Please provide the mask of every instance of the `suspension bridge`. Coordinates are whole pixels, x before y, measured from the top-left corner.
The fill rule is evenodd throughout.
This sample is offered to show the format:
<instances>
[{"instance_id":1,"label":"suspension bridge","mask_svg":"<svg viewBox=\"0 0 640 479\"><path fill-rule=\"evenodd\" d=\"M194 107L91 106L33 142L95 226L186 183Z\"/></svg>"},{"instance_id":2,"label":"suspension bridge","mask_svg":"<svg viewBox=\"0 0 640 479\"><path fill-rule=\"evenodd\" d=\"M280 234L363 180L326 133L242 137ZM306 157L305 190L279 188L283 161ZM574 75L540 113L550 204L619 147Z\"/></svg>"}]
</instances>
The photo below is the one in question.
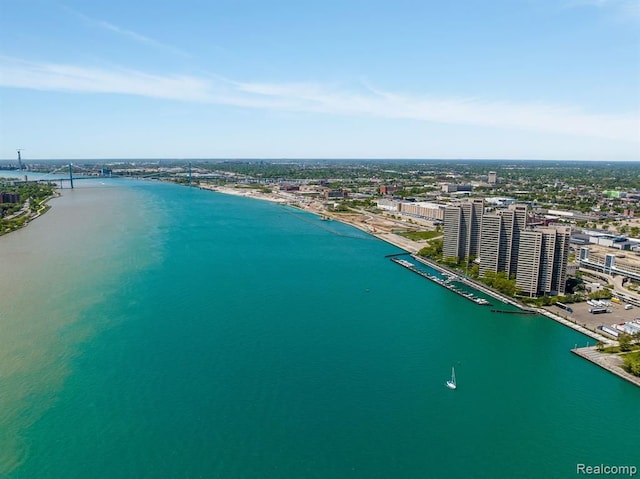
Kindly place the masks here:
<instances>
[{"instance_id":1,"label":"suspension bridge","mask_svg":"<svg viewBox=\"0 0 640 479\"><path fill-rule=\"evenodd\" d=\"M76 181L89 179L108 178L125 178L148 179L156 179L171 176L164 172L159 172L143 174L115 174L109 171L84 168L70 163L70 164L57 168L43 175L37 179L24 181L52 184L53 182L59 189L69 188L73 189ZM189 164L189 185L192 185L191 169Z\"/></svg>"},{"instance_id":2,"label":"suspension bridge","mask_svg":"<svg viewBox=\"0 0 640 479\"><path fill-rule=\"evenodd\" d=\"M80 167L71 163L68 164L45 174L36 180L26 180L41 183L54 183L61 189L65 188L65 184L69 188L74 189L74 181L86 179L95 179L104 175L97 175L95 171Z\"/></svg>"},{"instance_id":3,"label":"suspension bridge","mask_svg":"<svg viewBox=\"0 0 640 479\"><path fill-rule=\"evenodd\" d=\"M138 172L132 174L123 173L115 174L109 169L85 168L70 162L51 171L43 174L38 179L32 180L28 180L26 174L24 181L28 182L54 184L59 188L64 189L65 185L72 189L74 188L74 181L88 179L133 177L139 179L155 179L172 176L165 171L142 174ZM21 160L21 153L22 149L17 149L18 155L19 172L25 170L24 164ZM191 162L188 162L188 176L189 186L193 185Z\"/></svg>"}]
</instances>

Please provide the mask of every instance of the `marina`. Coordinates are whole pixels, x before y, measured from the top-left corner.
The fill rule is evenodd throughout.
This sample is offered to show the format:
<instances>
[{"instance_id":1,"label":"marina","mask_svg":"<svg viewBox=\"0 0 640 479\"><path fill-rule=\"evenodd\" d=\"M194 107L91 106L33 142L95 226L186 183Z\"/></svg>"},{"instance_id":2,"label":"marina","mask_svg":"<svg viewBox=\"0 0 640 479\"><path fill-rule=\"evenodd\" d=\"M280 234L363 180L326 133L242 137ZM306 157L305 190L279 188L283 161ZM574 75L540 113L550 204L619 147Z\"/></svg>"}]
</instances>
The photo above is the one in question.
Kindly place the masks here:
<instances>
[{"instance_id":1,"label":"marina","mask_svg":"<svg viewBox=\"0 0 640 479\"><path fill-rule=\"evenodd\" d=\"M460 290L453 284L456 277L455 275L446 275L446 280L431 274L419 268L414 264L407 260L396 257L389 258L394 262L412 271L417 274L434 282L459 295L470 301L471 301L479 305L487 306L492 304L488 300L476 296L471 292Z\"/></svg>"}]
</instances>

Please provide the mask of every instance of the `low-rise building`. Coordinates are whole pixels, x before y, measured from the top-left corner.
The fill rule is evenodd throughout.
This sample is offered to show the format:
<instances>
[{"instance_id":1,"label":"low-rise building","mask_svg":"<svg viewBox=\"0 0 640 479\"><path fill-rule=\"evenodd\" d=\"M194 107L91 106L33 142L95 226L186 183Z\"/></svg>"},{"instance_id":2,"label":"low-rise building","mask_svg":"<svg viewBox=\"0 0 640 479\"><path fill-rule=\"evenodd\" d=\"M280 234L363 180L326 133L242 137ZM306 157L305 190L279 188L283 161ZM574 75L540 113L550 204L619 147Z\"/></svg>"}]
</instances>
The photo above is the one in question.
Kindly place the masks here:
<instances>
[{"instance_id":1,"label":"low-rise building","mask_svg":"<svg viewBox=\"0 0 640 479\"><path fill-rule=\"evenodd\" d=\"M381 198L376 201L377 207L382 210L438 222L444 221L445 210L447 206L443 204L438 203L414 201L407 201L385 198Z\"/></svg>"},{"instance_id":2,"label":"low-rise building","mask_svg":"<svg viewBox=\"0 0 640 479\"><path fill-rule=\"evenodd\" d=\"M394 186L386 185L381 185L379 188L380 193L384 195L390 195L394 193L403 189L401 186L393 185Z\"/></svg>"},{"instance_id":3,"label":"low-rise building","mask_svg":"<svg viewBox=\"0 0 640 479\"><path fill-rule=\"evenodd\" d=\"M401 213L431 220L443 221L444 219L445 205L428 202L401 202L399 205Z\"/></svg>"},{"instance_id":4,"label":"low-rise building","mask_svg":"<svg viewBox=\"0 0 640 479\"><path fill-rule=\"evenodd\" d=\"M336 190L326 189L324 192L324 198L327 199L345 198L348 197L348 192L344 190Z\"/></svg>"},{"instance_id":5,"label":"low-rise building","mask_svg":"<svg viewBox=\"0 0 640 479\"><path fill-rule=\"evenodd\" d=\"M386 211L395 212L399 212L401 202L397 200L385 198L381 198L376 200L377 208Z\"/></svg>"},{"instance_id":6,"label":"low-rise building","mask_svg":"<svg viewBox=\"0 0 640 479\"><path fill-rule=\"evenodd\" d=\"M441 185L442 192L446 193L465 192L469 192L473 191L473 186L470 184L455 184L448 183Z\"/></svg>"},{"instance_id":7,"label":"low-rise building","mask_svg":"<svg viewBox=\"0 0 640 479\"><path fill-rule=\"evenodd\" d=\"M505 207L510 205L516 203L516 200L514 198L502 197L488 197L484 199L487 204L499 207Z\"/></svg>"}]
</instances>

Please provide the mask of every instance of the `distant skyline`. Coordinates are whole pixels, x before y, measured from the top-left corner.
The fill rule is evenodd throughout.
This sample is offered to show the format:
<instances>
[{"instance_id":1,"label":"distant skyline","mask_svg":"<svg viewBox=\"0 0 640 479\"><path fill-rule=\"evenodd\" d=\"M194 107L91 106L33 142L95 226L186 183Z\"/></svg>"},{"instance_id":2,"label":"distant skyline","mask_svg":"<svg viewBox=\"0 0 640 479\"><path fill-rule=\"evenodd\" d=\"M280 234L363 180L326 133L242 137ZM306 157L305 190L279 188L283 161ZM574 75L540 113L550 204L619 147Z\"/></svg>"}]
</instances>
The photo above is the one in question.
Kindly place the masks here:
<instances>
[{"instance_id":1,"label":"distant skyline","mask_svg":"<svg viewBox=\"0 0 640 479\"><path fill-rule=\"evenodd\" d=\"M0 0L0 159L17 159L16 149L23 149L23 159L230 158L294 159L328 158L413 159L428 158L455 159L640 160L640 0L522 0L445 2L328 0L321 2L268 1L173 1L97 2L30 0Z\"/></svg>"}]
</instances>

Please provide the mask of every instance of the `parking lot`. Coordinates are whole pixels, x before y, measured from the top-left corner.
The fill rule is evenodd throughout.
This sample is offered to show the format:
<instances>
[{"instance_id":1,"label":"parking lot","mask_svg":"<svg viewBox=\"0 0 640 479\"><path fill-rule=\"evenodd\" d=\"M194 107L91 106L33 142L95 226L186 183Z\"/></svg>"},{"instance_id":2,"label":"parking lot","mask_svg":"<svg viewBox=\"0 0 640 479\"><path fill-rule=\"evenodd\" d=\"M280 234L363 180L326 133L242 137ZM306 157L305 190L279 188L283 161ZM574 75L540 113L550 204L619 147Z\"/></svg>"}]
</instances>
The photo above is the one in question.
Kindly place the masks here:
<instances>
[{"instance_id":1,"label":"parking lot","mask_svg":"<svg viewBox=\"0 0 640 479\"><path fill-rule=\"evenodd\" d=\"M589 313L589 309L594 307L585 302L568 304L573 309L573 314L556 306L545 307L547 310L555 314L566 318L591 330L596 331L598 326L602 325L611 326L612 324L628 322L640 317L640 308L634 307L629 310L624 310L624 304L611 303L606 309L612 311L607 313L597 314Z\"/></svg>"}]
</instances>

